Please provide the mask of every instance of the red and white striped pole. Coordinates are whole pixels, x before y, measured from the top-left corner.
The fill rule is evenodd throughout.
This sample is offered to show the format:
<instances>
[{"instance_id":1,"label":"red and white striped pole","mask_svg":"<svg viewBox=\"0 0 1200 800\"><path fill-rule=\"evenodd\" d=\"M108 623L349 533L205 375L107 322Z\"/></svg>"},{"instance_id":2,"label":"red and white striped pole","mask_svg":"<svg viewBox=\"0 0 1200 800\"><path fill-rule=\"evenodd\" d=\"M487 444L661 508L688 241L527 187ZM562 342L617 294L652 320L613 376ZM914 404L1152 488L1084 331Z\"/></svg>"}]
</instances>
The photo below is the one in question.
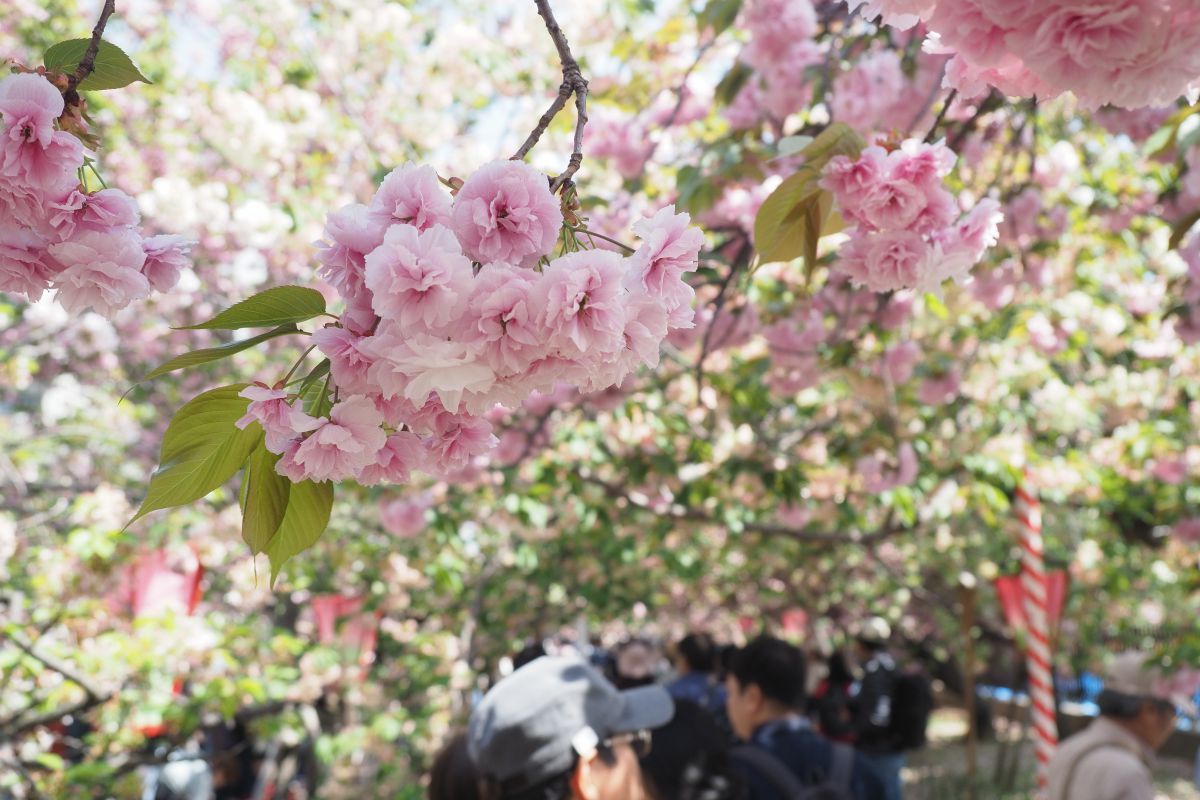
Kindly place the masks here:
<instances>
[{"instance_id":1,"label":"red and white striped pole","mask_svg":"<svg viewBox=\"0 0 1200 800\"><path fill-rule=\"evenodd\" d=\"M1039 788L1044 788L1047 775L1047 765L1057 745L1057 723L1052 671L1051 636L1047 600L1047 582L1045 568L1040 504L1029 489L1029 482L1027 474L1025 480L1017 486L1015 511L1021 526L1022 563L1021 580L1026 622L1026 656L1030 687L1031 715L1035 738L1035 750L1037 761L1037 777Z\"/></svg>"}]
</instances>

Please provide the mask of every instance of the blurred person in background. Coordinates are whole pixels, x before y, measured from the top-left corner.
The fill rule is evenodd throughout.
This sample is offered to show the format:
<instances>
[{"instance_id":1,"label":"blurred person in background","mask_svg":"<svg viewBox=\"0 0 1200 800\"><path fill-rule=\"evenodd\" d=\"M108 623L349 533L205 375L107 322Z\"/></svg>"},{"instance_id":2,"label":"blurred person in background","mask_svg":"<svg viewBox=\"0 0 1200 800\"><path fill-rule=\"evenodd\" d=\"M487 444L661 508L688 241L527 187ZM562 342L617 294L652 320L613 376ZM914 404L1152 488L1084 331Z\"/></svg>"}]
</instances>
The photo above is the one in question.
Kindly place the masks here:
<instances>
[{"instance_id":1,"label":"blurred person in background","mask_svg":"<svg viewBox=\"0 0 1200 800\"><path fill-rule=\"evenodd\" d=\"M674 648L673 666L678 677L666 687L676 700L688 700L713 713L723 713L725 702L725 688L716 678L718 648L712 636L706 633L693 633L682 638Z\"/></svg>"},{"instance_id":2,"label":"blurred person in background","mask_svg":"<svg viewBox=\"0 0 1200 800\"><path fill-rule=\"evenodd\" d=\"M655 684L657 677L659 657L657 650L646 639L632 638L621 643L614 652L612 681L618 689L628 689Z\"/></svg>"},{"instance_id":3,"label":"blurred person in background","mask_svg":"<svg viewBox=\"0 0 1200 800\"><path fill-rule=\"evenodd\" d=\"M428 796L429 800L481 800L478 788L479 775L469 754L467 733L457 734L448 740L435 758L431 769Z\"/></svg>"},{"instance_id":4,"label":"blurred person in background","mask_svg":"<svg viewBox=\"0 0 1200 800\"><path fill-rule=\"evenodd\" d=\"M744 800L749 797L739 775L730 762L728 737L706 710L689 700L675 700L675 714L670 722L652 732L649 753L639 759L649 788L657 800Z\"/></svg>"}]
</instances>

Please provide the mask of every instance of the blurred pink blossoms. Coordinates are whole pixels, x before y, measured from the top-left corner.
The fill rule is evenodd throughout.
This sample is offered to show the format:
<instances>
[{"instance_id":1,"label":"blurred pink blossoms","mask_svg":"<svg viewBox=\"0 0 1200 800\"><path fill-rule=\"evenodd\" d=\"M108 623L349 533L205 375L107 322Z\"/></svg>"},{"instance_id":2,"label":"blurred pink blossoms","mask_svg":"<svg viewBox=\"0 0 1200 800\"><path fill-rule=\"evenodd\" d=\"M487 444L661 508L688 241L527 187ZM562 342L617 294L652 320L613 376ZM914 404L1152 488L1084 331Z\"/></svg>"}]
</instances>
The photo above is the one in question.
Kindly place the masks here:
<instances>
[{"instance_id":1,"label":"blurred pink blossoms","mask_svg":"<svg viewBox=\"0 0 1200 800\"><path fill-rule=\"evenodd\" d=\"M47 288L54 289L62 306L74 314L89 308L108 316L155 291L167 291L175 285L191 244L180 236L164 235L143 238L137 229L140 219L134 199L115 187L87 193L79 178L86 158L82 143L72 134L55 126L66 107L61 92L40 74L22 73L0 79L0 291L23 295L30 303L39 299Z\"/></svg>"},{"instance_id":2,"label":"blurred pink blossoms","mask_svg":"<svg viewBox=\"0 0 1200 800\"><path fill-rule=\"evenodd\" d=\"M294 481L355 479L364 484L405 483L414 469L440 475L454 474L498 445L487 415L498 405L514 409L536 392L549 392L563 382L593 393L616 385L640 365L657 366L660 344L669 331L693 327L692 289L683 276L696 268L704 236L670 206L632 226L642 244L627 257L603 249L574 249L552 258L561 241L562 211L545 175L522 162L500 161L484 166L464 182L452 201L431 166L405 165L386 177L370 205L352 205L330 214L319 250L320 274L347 302L340 320L314 332L313 342L328 359L338 398L327 418L309 416L283 391L252 385L241 394L251 401L240 428L258 422L267 433L266 447L281 456L276 471Z\"/></svg>"},{"instance_id":3,"label":"blurred pink blossoms","mask_svg":"<svg viewBox=\"0 0 1200 800\"><path fill-rule=\"evenodd\" d=\"M943 144L927 144L909 139L891 153L878 144L865 148L857 159L836 155L825 167L820 185L832 193L849 228L850 240L841 246L835 268L847 274L854 283L877 293L909 288L940 294L942 282L949 279L965 283L972 268L997 239L999 222L1004 218L996 201L989 198L982 199L965 215L961 215L958 203L941 181L954 165L955 155Z\"/></svg>"}]
</instances>

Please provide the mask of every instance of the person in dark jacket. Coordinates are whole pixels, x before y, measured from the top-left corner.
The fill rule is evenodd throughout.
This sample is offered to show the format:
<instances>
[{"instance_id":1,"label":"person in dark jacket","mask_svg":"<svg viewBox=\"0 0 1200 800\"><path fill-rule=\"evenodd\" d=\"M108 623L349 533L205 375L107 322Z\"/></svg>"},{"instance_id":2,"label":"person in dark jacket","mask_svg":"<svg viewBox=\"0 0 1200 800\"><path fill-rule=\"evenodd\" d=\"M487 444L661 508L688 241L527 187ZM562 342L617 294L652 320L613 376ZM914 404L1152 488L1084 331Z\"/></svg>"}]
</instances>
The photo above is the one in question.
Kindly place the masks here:
<instances>
[{"instance_id":1,"label":"person in dark jacket","mask_svg":"<svg viewBox=\"0 0 1200 800\"><path fill-rule=\"evenodd\" d=\"M890 625L880 617L871 617L860 626L855 635L855 654L863 673L859 689L854 701L853 732L856 746L864 761L885 785L885 793L880 800L902 800L901 770L904 764L904 755L898 744L893 728L892 709L897 678L896 665L886 649L891 635Z\"/></svg>"},{"instance_id":2,"label":"person in dark jacket","mask_svg":"<svg viewBox=\"0 0 1200 800\"><path fill-rule=\"evenodd\" d=\"M788 770L799 784L810 788L826 784L832 776L835 762L834 744L816 732L802 713L805 703L805 658L799 649L778 639L764 636L752 641L733 656L727 679L727 711L735 732L749 747L763 750ZM856 800L879 800L885 795L882 783L847 745L836 745L851 758L846 795ZM768 773L738 755L735 750L735 764L742 773L753 800L790 800Z\"/></svg>"},{"instance_id":3,"label":"person in dark jacket","mask_svg":"<svg viewBox=\"0 0 1200 800\"><path fill-rule=\"evenodd\" d=\"M718 649L712 637L705 633L693 633L682 638L675 647L673 662L678 677L666 687L674 699L691 701L714 714L723 714L725 699L725 687L718 683L715 673L717 665Z\"/></svg>"},{"instance_id":4,"label":"person in dark jacket","mask_svg":"<svg viewBox=\"0 0 1200 800\"><path fill-rule=\"evenodd\" d=\"M855 681L844 654L840 651L834 651L827 660L828 673L818 686L812 697L812 715L816 720L821 733L833 741L853 743L855 730L852 708L852 691Z\"/></svg>"}]
</instances>

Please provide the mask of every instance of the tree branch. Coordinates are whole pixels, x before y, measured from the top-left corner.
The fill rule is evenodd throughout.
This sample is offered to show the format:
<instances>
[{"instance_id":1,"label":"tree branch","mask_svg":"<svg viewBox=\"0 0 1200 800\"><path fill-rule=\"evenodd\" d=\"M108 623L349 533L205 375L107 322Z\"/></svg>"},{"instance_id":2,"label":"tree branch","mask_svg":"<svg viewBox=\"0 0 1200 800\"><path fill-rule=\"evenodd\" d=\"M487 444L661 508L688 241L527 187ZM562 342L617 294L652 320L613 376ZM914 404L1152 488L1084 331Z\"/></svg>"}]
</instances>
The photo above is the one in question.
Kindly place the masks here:
<instances>
[{"instance_id":1,"label":"tree branch","mask_svg":"<svg viewBox=\"0 0 1200 800\"><path fill-rule=\"evenodd\" d=\"M713 312L705 330L695 368L695 377L697 397L703 387L705 362L709 354L712 344L712 337L717 321L725 303L729 287L737 274L749 262L752 246L747 236L740 246L738 252L731 265L728 273L719 286L718 293L713 302Z\"/></svg>"},{"instance_id":2,"label":"tree branch","mask_svg":"<svg viewBox=\"0 0 1200 800\"><path fill-rule=\"evenodd\" d=\"M68 79L68 92L72 91L90 75L94 68L103 34L109 18L115 11L115 0L105 0L100 16L93 30L88 48L75 71Z\"/></svg>"},{"instance_id":3,"label":"tree branch","mask_svg":"<svg viewBox=\"0 0 1200 800\"><path fill-rule=\"evenodd\" d=\"M518 160L523 159L537 142L555 117L565 106L568 99L574 94L576 110L576 124L573 142L573 150L566 169L552 180L550 186L552 192L557 192L569 183L582 164L583 156L583 133L588 120L586 102L588 91L588 82L584 79L578 63L572 53L569 44L550 7L549 0L535 0L538 12L543 19L547 31L555 45L561 64L563 79L558 91L558 95L511 159Z\"/></svg>"},{"instance_id":4,"label":"tree branch","mask_svg":"<svg viewBox=\"0 0 1200 800\"><path fill-rule=\"evenodd\" d=\"M35 651L33 644L17 633L10 633L6 638L28 656L83 689L86 697L76 702L33 717L24 718L25 710L6 720L0 721L0 732L7 737L16 737L30 730L55 721L65 716L77 714L108 701L112 696L112 692L103 692L58 660Z\"/></svg>"}]
</instances>

